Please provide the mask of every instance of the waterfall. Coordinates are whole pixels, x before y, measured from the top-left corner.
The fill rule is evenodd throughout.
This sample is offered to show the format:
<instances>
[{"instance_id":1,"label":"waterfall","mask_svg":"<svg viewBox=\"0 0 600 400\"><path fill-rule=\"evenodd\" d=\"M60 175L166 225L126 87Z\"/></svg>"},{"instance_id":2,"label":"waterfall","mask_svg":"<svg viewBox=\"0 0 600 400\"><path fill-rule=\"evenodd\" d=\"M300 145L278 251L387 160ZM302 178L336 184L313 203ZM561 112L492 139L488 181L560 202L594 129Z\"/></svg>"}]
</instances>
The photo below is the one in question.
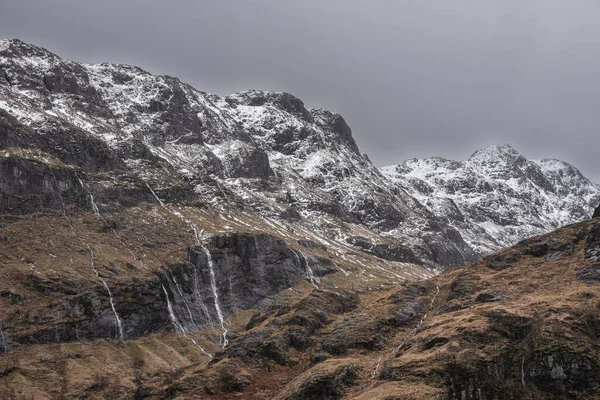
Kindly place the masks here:
<instances>
[{"instance_id":1,"label":"waterfall","mask_svg":"<svg viewBox=\"0 0 600 400\"><path fill-rule=\"evenodd\" d=\"M300 266L301 267L302 267L302 263L298 254L299 252L302 257L304 261L305 267L304 265L306 277L310 282L316 289L319 289L318 285L314 282L320 283L319 279L315 277L311 267L310 266L307 255L301 251L297 252L292 249L291 250L291 251L294 257Z\"/></svg>"},{"instance_id":2,"label":"waterfall","mask_svg":"<svg viewBox=\"0 0 600 400\"><path fill-rule=\"evenodd\" d=\"M304 252L300 252L305 262L306 274L307 278L315 288L319 288L318 284L320 284L320 279L314 276L314 274L311 265L309 261L310 259L312 262L312 256L307 256Z\"/></svg>"},{"instance_id":3,"label":"waterfall","mask_svg":"<svg viewBox=\"0 0 600 400\"><path fill-rule=\"evenodd\" d=\"M187 337L186 331L183 326L179 323L175 315L169 298L168 293L165 288L164 285L161 285L167 302L167 307L168 311L171 321L176 329L177 331L177 329L183 334Z\"/></svg>"},{"instance_id":4,"label":"waterfall","mask_svg":"<svg viewBox=\"0 0 600 400\"><path fill-rule=\"evenodd\" d=\"M175 314L167 292L165 287L161 284L166 300L167 304L167 308L171 321L175 328L175 329L180 331L183 335L185 337L189 340L196 346L205 354L212 359L213 356L209 353L201 346L196 342L196 340L189 336L185 328L178 320Z\"/></svg>"},{"instance_id":5,"label":"waterfall","mask_svg":"<svg viewBox=\"0 0 600 400\"><path fill-rule=\"evenodd\" d=\"M342 268L336 263L334 262L335 267L338 269L347 277L351 274L350 273Z\"/></svg>"},{"instance_id":6,"label":"waterfall","mask_svg":"<svg viewBox=\"0 0 600 400\"><path fill-rule=\"evenodd\" d=\"M194 281L193 294L197 302L199 302L201 308L206 318L207 323L212 325L212 318L209 313L208 309L204 303L202 296L199 291L199 286L198 267L191 260L191 250L188 254L188 262L193 268L193 275Z\"/></svg>"},{"instance_id":7,"label":"waterfall","mask_svg":"<svg viewBox=\"0 0 600 400\"><path fill-rule=\"evenodd\" d=\"M435 301L440 292L440 290L439 286L436 286L436 292L432 299L431 299L429 307L427 311L421 319L415 328L414 328L409 332L401 343L396 349L395 352L398 352L404 345L413 334L416 334L419 329L421 329L425 322L429 314L432 310L434 306Z\"/></svg>"},{"instance_id":8,"label":"waterfall","mask_svg":"<svg viewBox=\"0 0 600 400\"><path fill-rule=\"evenodd\" d=\"M124 336L122 324L115 307L113 297L108 285L104 279L100 277L95 267L93 250L90 247L77 232L66 212L66 206L63 198L60 192L56 193L59 198L62 206L63 214L74 236L76 236L83 245L87 247L90 255L90 267L95 275L102 283L109 295L109 302L114 315L118 332L118 336L121 341L124 341ZM50 170L56 185L59 186L54 172ZM83 189L85 190L83 184L79 178L77 178ZM95 204L95 202L93 207L96 212L98 210Z\"/></svg>"},{"instance_id":9,"label":"waterfall","mask_svg":"<svg viewBox=\"0 0 600 400\"><path fill-rule=\"evenodd\" d=\"M177 291L183 302L190 319L191 324L198 330L198 326L195 322L193 315L186 299L183 292L172 271L170 270L169 269L170 276L171 274L171 279L173 282ZM167 279L169 278L169 274L167 274Z\"/></svg>"},{"instance_id":10,"label":"waterfall","mask_svg":"<svg viewBox=\"0 0 600 400\"><path fill-rule=\"evenodd\" d=\"M207 248L203 246L202 248L207 256L209 272L210 272L210 282L214 300L214 304L218 319L220 324L223 331L222 336L223 343L223 347L226 347L228 343L227 334L228 332L220 306L218 293L216 283L216 279L214 271L214 266L211 254Z\"/></svg>"},{"instance_id":11,"label":"waterfall","mask_svg":"<svg viewBox=\"0 0 600 400\"><path fill-rule=\"evenodd\" d=\"M121 320L116 310L113 297L108 285L104 279L100 277L95 267L94 259L94 255L93 251L90 246L86 244L90 254L90 265L94 273L98 279L100 279L109 295L109 300L115 319L118 330L119 341L124 341L124 336L122 324Z\"/></svg>"},{"instance_id":12,"label":"waterfall","mask_svg":"<svg viewBox=\"0 0 600 400\"><path fill-rule=\"evenodd\" d=\"M77 177L78 182L88 197L93 211L96 215L100 215L100 213L96 203L95 204L94 198L90 191L87 190L79 177Z\"/></svg>"},{"instance_id":13,"label":"waterfall","mask_svg":"<svg viewBox=\"0 0 600 400\"><path fill-rule=\"evenodd\" d=\"M167 207L165 203L161 200L146 181L146 186L150 191L155 199L159 202L160 206L173 215L177 217L187 226L194 232L194 237L197 245L201 245L200 236L197 226L182 214L177 211Z\"/></svg>"},{"instance_id":14,"label":"waterfall","mask_svg":"<svg viewBox=\"0 0 600 400\"><path fill-rule=\"evenodd\" d=\"M106 223L106 221L101 214L92 194L89 190L86 189L83 183L79 177L76 177L81 187L84 191L88 197L93 211L102 221ZM110 228L115 236L123 246L130 254L135 261L139 261L133 252L129 247L117 233L114 228ZM140 262L144 268L148 268L141 262Z\"/></svg>"},{"instance_id":15,"label":"waterfall","mask_svg":"<svg viewBox=\"0 0 600 400\"><path fill-rule=\"evenodd\" d=\"M371 376L371 380L375 379L376 376L380 366L381 361L383 357L384 356L380 356L376 364L375 368L372 373Z\"/></svg>"},{"instance_id":16,"label":"waterfall","mask_svg":"<svg viewBox=\"0 0 600 400\"><path fill-rule=\"evenodd\" d=\"M210 273L211 288L213 295L215 308L219 322L223 332L222 335L222 339L223 347L226 347L228 343L227 335L228 331L226 325L220 305L216 284L216 280L212 258L209 251L202 245L200 238L200 234L196 225L182 214L177 211L170 208L161 200L147 182L145 182L146 186L162 208L179 219L188 227L193 231L196 244L200 245L206 253L208 260L208 265ZM197 288L197 273L195 270L195 286L194 291L206 316L208 321L210 322L210 315L203 302Z\"/></svg>"}]
</instances>

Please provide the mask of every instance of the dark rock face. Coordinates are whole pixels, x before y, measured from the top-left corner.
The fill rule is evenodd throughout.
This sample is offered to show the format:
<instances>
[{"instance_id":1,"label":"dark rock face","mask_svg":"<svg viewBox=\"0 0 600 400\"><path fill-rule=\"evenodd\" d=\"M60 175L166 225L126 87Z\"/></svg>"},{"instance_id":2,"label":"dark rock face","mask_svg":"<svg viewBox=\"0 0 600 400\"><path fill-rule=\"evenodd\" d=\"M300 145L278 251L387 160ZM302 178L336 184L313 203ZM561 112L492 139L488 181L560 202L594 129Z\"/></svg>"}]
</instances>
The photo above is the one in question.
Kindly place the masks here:
<instances>
[{"instance_id":1,"label":"dark rock face","mask_svg":"<svg viewBox=\"0 0 600 400\"><path fill-rule=\"evenodd\" d=\"M282 241L267 235L256 235L256 236L233 234L226 236L213 237L211 244L217 287L221 288L219 296L222 303L222 307L228 314L244 309L253 308L273 294L293 286L300 277L306 275L305 270L296 254ZM191 254L191 262L196 265L207 265L206 254L195 247ZM201 278L208 282L207 268L203 268L200 272Z\"/></svg>"},{"instance_id":2,"label":"dark rock face","mask_svg":"<svg viewBox=\"0 0 600 400\"><path fill-rule=\"evenodd\" d=\"M529 239L523 240L513 247L514 251L510 253L502 252L484 257L487 267L499 271L509 267L523 256L544 257L546 261L555 261L569 257L574 253L576 245L583 239L585 232L581 229L570 240L565 241L554 238L536 237ZM587 237L587 241L593 241L594 234ZM588 247L593 246L588 243Z\"/></svg>"},{"instance_id":3,"label":"dark rock face","mask_svg":"<svg viewBox=\"0 0 600 400\"><path fill-rule=\"evenodd\" d=\"M593 216L592 214L592 218L596 218L600 217L600 204L594 211Z\"/></svg>"},{"instance_id":4,"label":"dark rock face","mask_svg":"<svg viewBox=\"0 0 600 400\"><path fill-rule=\"evenodd\" d=\"M255 107L260 106L271 105L272 107L279 108L306 121L312 121L312 117L308 110L304 107L304 103L299 99L288 93L276 92L268 92L257 90L250 90L248 91L240 92L232 96L227 97L226 100L230 105L246 105Z\"/></svg>"},{"instance_id":5,"label":"dark rock face","mask_svg":"<svg viewBox=\"0 0 600 400\"><path fill-rule=\"evenodd\" d=\"M511 254L508 255L504 254L497 255L492 255L484 258L488 264L486 264L488 268L498 271L505 269L511 266L518 258L518 256Z\"/></svg>"},{"instance_id":6,"label":"dark rock face","mask_svg":"<svg viewBox=\"0 0 600 400\"><path fill-rule=\"evenodd\" d=\"M147 107L143 112L158 114L158 119L166 128L163 135L153 137L154 141L153 144L162 144L166 141L179 140L183 143L188 144L203 144L203 139L201 133L203 130L203 124L194 111L192 105L187 97L180 81L175 78L165 77L167 84L158 94L155 98L150 101Z\"/></svg>"},{"instance_id":7,"label":"dark rock face","mask_svg":"<svg viewBox=\"0 0 600 400\"><path fill-rule=\"evenodd\" d=\"M269 304L271 296L283 290L294 286L298 280L306 276L307 263L282 241L267 235L255 235L232 234L225 236L213 237L210 246L210 261L206 249L199 247L191 247L189 255L190 264L173 266L161 276L161 280L170 294L172 306L182 325L190 331L217 322L219 317L216 308L216 300L224 317L245 309L255 308ZM322 276L327 269L316 260L310 266L315 276ZM217 300L212 289L210 264L211 265L218 297Z\"/></svg>"},{"instance_id":8,"label":"dark rock face","mask_svg":"<svg viewBox=\"0 0 600 400\"><path fill-rule=\"evenodd\" d=\"M352 136L351 130L342 116L336 113L333 113L327 110L321 109L313 109L309 111L317 124L333 134L333 136L341 143L348 146L352 151L359 152L358 147Z\"/></svg>"},{"instance_id":9,"label":"dark rock face","mask_svg":"<svg viewBox=\"0 0 600 400\"><path fill-rule=\"evenodd\" d=\"M395 261L420 264L421 262L410 248L402 246L399 244L395 245L387 244L373 244L366 239L358 236L347 237L345 241L375 255L380 258L392 261Z\"/></svg>"},{"instance_id":10,"label":"dark rock face","mask_svg":"<svg viewBox=\"0 0 600 400\"><path fill-rule=\"evenodd\" d=\"M107 338L112 339L119 339L119 332L115 317L110 305L108 294L104 286L96 282L82 281L72 283L73 292L53 308L58 321L49 316L45 324L47 328L41 327L29 333L11 335L14 345L57 343ZM154 280L131 282L120 285L113 285L112 290L116 303L116 307L124 329L124 339L133 339L148 333L160 330L169 325L169 316L166 307L161 299L161 286L159 278ZM55 287L65 283L39 280L32 276L30 282L41 290L47 290L52 283ZM39 326L44 321L36 321Z\"/></svg>"},{"instance_id":11,"label":"dark rock face","mask_svg":"<svg viewBox=\"0 0 600 400\"><path fill-rule=\"evenodd\" d=\"M577 275L579 279L590 282L596 282L600 281L600 264L596 264L596 265L589 266L582 269Z\"/></svg>"},{"instance_id":12,"label":"dark rock face","mask_svg":"<svg viewBox=\"0 0 600 400\"><path fill-rule=\"evenodd\" d=\"M106 143L84 131L59 119L53 119L43 126L32 129L20 123L11 115L4 110L0 109L0 148L20 148L41 150L69 165L80 168L85 171L123 171L125 167L124 163Z\"/></svg>"},{"instance_id":13,"label":"dark rock face","mask_svg":"<svg viewBox=\"0 0 600 400\"><path fill-rule=\"evenodd\" d=\"M359 371L355 365L341 367L330 374L326 374L314 375L300 386L290 397L290 399L299 400L306 400L319 399L334 400L343 398L344 391L347 387L352 385L358 379Z\"/></svg>"},{"instance_id":14,"label":"dark rock face","mask_svg":"<svg viewBox=\"0 0 600 400\"><path fill-rule=\"evenodd\" d=\"M210 253L218 299L212 290L210 265L206 249L199 247L189 248L189 263L170 265L161 273L149 279L111 282L111 289L116 309L123 327L124 339L133 339L151 332L159 331L170 325L176 332L181 329L173 324L173 316L177 324L187 331L192 331L218 323L217 300L224 318L238 311L268 304L271 296L296 284L298 280L306 277L306 266L294 252L281 241L267 235L234 235L213 238ZM111 308L106 288L97 282L40 278L32 274L28 279L28 285L41 293L64 292L64 300L53 306L54 314L48 316L46 321L36 321L36 328L23 333L11 333L6 345L12 348L22 344L44 344L107 338L119 338L115 316ZM322 274L319 264L314 262L315 275ZM169 316L166 295L175 315ZM9 295L10 299L19 294Z\"/></svg>"},{"instance_id":15,"label":"dark rock face","mask_svg":"<svg viewBox=\"0 0 600 400\"><path fill-rule=\"evenodd\" d=\"M442 264L446 266L455 266L464 265L477 259L477 255L464 240L457 230L445 224L434 220L430 223L429 230L425 232L423 238L425 245L425 254L431 254L431 260L436 264ZM451 243L454 245L447 245Z\"/></svg>"},{"instance_id":16,"label":"dark rock face","mask_svg":"<svg viewBox=\"0 0 600 400\"><path fill-rule=\"evenodd\" d=\"M221 162L226 176L233 178L256 178L267 179L272 173L267 153L263 150L242 142L228 149Z\"/></svg>"},{"instance_id":17,"label":"dark rock face","mask_svg":"<svg viewBox=\"0 0 600 400\"><path fill-rule=\"evenodd\" d=\"M600 261L600 223L596 223L593 227L590 233L587 238L585 248L585 258L589 260Z\"/></svg>"},{"instance_id":18,"label":"dark rock face","mask_svg":"<svg viewBox=\"0 0 600 400\"><path fill-rule=\"evenodd\" d=\"M32 212L43 208L62 209L65 203L85 204L85 198L82 194L78 185L76 172L71 169L52 166L43 163L21 158L3 157L0 161L0 213L22 214Z\"/></svg>"},{"instance_id":19,"label":"dark rock face","mask_svg":"<svg viewBox=\"0 0 600 400\"><path fill-rule=\"evenodd\" d=\"M460 399L475 400L496 398L500 392L505 399L516 399L523 398L524 387L534 384L539 391L537 396L530 398L578 398L576 393L583 393L587 390L593 389L598 383L598 378L594 372L598 365L583 354L559 351L555 352L538 352L530 358L515 359L509 354L483 365L476 371L467 370L461 365L454 365L447 370L452 372L448 378L448 389L444 396L445 400ZM512 382L526 382L520 387L513 386Z\"/></svg>"},{"instance_id":20,"label":"dark rock face","mask_svg":"<svg viewBox=\"0 0 600 400\"><path fill-rule=\"evenodd\" d=\"M372 351L382 349L387 344L390 337L395 333L398 328L406 326L416 322L423 311L423 305L418 301L420 297L428 292L428 288L422 285L411 284L398 291L388 299L396 306L390 308L391 313L385 317L374 317L368 314L351 315L345 318L344 321L334 326L331 332L322 342L322 349L332 355L343 355L352 349L362 349Z\"/></svg>"},{"instance_id":21,"label":"dark rock face","mask_svg":"<svg viewBox=\"0 0 600 400\"><path fill-rule=\"evenodd\" d=\"M501 301L503 297L502 293L495 292L491 291L493 292L482 293L480 294L476 297L475 302L481 303L485 303Z\"/></svg>"},{"instance_id":22,"label":"dark rock face","mask_svg":"<svg viewBox=\"0 0 600 400\"><path fill-rule=\"evenodd\" d=\"M0 55L6 57L5 62L0 64L0 77L4 77L5 83L19 90L28 90L42 93L50 98L57 95L62 95L70 101L74 108L83 112L90 112L109 119L112 115L97 90L90 83L89 76L86 69L80 64L64 60L42 48L15 39L10 41L8 46ZM30 68L29 60L41 60L47 67L43 69ZM8 60L15 59L28 60L22 63L12 63ZM43 106L44 110L50 106L50 101L44 101Z\"/></svg>"},{"instance_id":23,"label":"dark rock face","mask_svg":"<svg viewBox=\"0 0 600 400\"><path fill-rule=\"evenodd\" d=\"M290 360L289 350L293 348L302 351L311 344L313 335L320 329L331 322L329 315L337 315L346 313L355 309L359 303L358 295L344 291L333 292L315 291L308 297L302 300L291 309L287 308L270 308L254 316L248 329L252 329L261 324L270 317L277 316L260 329L249 332L233 340L227 348L215 356L215 363L226 357L240 359L250 364L260 364L261 360L271 360L280 365L286 365Z\"/></svg>"}]
</instances>

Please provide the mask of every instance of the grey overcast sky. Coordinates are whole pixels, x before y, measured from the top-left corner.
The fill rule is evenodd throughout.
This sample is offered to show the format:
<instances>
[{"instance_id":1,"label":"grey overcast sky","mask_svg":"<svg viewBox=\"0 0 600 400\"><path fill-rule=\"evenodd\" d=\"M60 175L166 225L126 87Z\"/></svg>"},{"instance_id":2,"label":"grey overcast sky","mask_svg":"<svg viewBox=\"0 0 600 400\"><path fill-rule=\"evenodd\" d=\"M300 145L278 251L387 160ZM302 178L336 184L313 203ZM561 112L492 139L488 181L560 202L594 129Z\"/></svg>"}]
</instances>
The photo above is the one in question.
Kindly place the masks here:
<instances>
[{"instance_id":1,"label":"grey overcast sky","mask_svg":"<svg viewBox=\"0 0 600 400\"><path fill-rule=\"evenodd\" d=\"M0 37L21 39L45 47L66 58L86 62L117 62L137 65L154 73L176 76L202 90L221 95L252 88L290 92L303 100L308 107L323 107L340 113L347 119L361 148L376 165L396 164L408 158L434 156L465 160L477 147L507 142L529 158L557 157L578 166L590 179L600 183L600 0L304 0L300 1L220 0L187 1L169 0L0 0Z\"/></svg>"}]
</instances>

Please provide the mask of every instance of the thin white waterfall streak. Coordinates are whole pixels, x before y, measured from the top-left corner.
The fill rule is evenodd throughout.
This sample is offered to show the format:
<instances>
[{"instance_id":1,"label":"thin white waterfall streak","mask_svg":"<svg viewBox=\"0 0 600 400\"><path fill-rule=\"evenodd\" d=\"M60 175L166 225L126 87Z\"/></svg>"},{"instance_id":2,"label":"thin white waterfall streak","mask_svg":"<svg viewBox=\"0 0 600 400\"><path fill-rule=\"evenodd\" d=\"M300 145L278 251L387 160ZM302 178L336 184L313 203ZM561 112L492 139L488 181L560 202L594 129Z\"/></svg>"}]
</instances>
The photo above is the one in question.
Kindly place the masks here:
<instances>
[{"instance_id":1,"label":"thin white waterfall streak","mask_svg":"<svg viewBox=\"0 0 600 400\"><path fill-rule=\"evenodd\" d=\"M122 323L119 317L114 304L114 300L111 292L105 280L100 277L95 267L93 250L91 248L83 239L80 235L78 235L75 228L67 214L66 210L66 206L63 197L59 191L57 194L60 200L62 207L63 214L73 234L78 238L81 243L86 246L89 252L90 256L90 266L92 270L95 275L103 284L109 295L109 302L115 318L118 331L118 337L120 341L124 341L124 337ZM52 171L52 175L55 183L58 188L58 182L53 172ZM79 182L85 190L83 183L78 178Z\"/></svg>"},{"instance_id":2,"label":"thin white waterfall streak","mask_svg":"<svg viewBox=\"0 0 600 400\"><path fill-rule=\"evenodd\" d=\"M172 280L177 290L177 291L183 302L191 322L193 326L197 328L198 330L198 327L193 317L193 315L186 299L183 292L172 271L169 270L171 277ZM168 279L168 275L167 273L167 277Z\"/></svg>"},{"instance_id":3,"label":"thin white waterfall streak","mask_svg":"<svg viewBox=\"0 0 600 400\"><path fill-rule=\"evenodd\" d=\"M181 334L189 340L196 346L206 355L211 358L214 357L209 353L201 346L194 339L188 335L186 330L182 324L178 321L176 317L166 289L163 284L161 285L166 299L169 316L175 328L181 332Z\"/></svg>"},{"instance_id":4,"label":"thin white waterfall streak","mask_svg":"<svg viewBox=\"0 0 600 400\"><path fill-rule=\"evenodd\" d=\"M164 285L161 285L166 299L168 312L170 317L171 321L176 329L178 330L183 334L187 336L185 330L181 324L180 324L175 315L169 298L168 293L165 288Z\"/></svg>"},{"instance_id":5,"label":"thin white waterfall streak","mask_svg":"<svg viewBox=\"0 0 600 400\"><path fill-rule=\"evenodd\" d=\"M197 226L182 214L177 211L170 208L161 200L147 182L145 184L152 194L155 199L159 202L160 206L170 213L178 218L187 226L194 232L194 237L197 245L201 245L200 236Z\"/></svg>"},{"instance_id":6,"label":"thin white waterfall streak","mask_svg":"<svg viewBox=\"0 0 600 400\"><path fill-rule=\"evenodd\" d=\"M93 251L90 246L86 244L90 254L90 265L92 270L96 276L103 284L106 290L109 295L109 300L115 319L118 330L118 337L120 341L124 341L124 336L122 324L121 320L116 310L113 297L109 287L104 279L100 277L95 267L94 259L94 255Z\"/></svg>"},{"instance_id":7,"label":"thin white waterfall streak","mask_svg":"<svg viewBox=\"0 0 600 400\"><path fill-rule=\"evenodd\" d=\"M63 214L63 215L67 221L70 228L75 237L79 237L76 232L72 223L66 212L66 206L64 202L64 200L61 193L57 191L57 195L61 203ZM51 170L50 170L52 174L53 178L54 181L58 189L59 184L53 171Z\"/></svg>"},{"instance_id":8,"label":"thin white waterfall streak","mask_svg":"<svg viewBox=\"0 0 600 400\"><path fill-rule=\"evenodd\" d=\"M522 357L521 368L521 378L522 386L525 386L526 384L525 378L524 363L524 357Z\"/></svg>"},{"instance_id":9,"label":"thin white waterfall streak","mask_svg":"<svg viewBox=\"0 0 600 400\"><path fill-rule=\"evenodd\" d=\"M168 210L166 206L162 201L156 194L154 191L147 182L145 184L146 186L150 191L154 198L158 201L161 206L162 207Z\"/></svg>"},{"instance_id":10,"label":"thin white waterfall streak","mask_svg":"<svg viewBox=\"0 0 600 400\"><path fill-rule=\"evenodd\" d=\"M162 208L179 219L194 232L194 237L196 244L201 245L200 234L196 225L179 212L168 207L158 196L149 184L146 181L145 184L153 196L158 202ZM210 314L203 301L198 289L198 281L196 267L188 258L188 262L194 266L195 289L194 287L195 295L209 323L212 321ZM218 294L215 298L215 307L221 325L223 329L223 340L224 346L228 344L228 340L226 338L227 331L218 301ZM214 273L212 270L212 260L209 252L209 267L211 271L211 288L214 295L216 292L216 283L214 283Z\"/></svg>"},{"instance_id":11,"label":"thin white waterfall streak","mask_svg":"<svg viewBox=\"0 0 600 400\"><path fill-rule=\"evenodd\" d=\"M371 380L375 378L379 369L380 364L383 356L380 356L376 364L375 368L371 376Z\"/></svg>"},{"instance_id":12,"label":"thin white waterfall streak","mask_svg":"<svg viewBox=\"0 0 600 400\"><path fill-rule=\"evenodd\" d=\"M220 325L223 331L222 335L223 347L225 347L228 343L227 335L228 331L224 320L219 301L216 285L216 280L214 272L212 259L208 251L202 244L200 238L200 234L196 225L182 214L177 211L170 208L161 200L149 184L145 182L146 186L162 208L179 219L188 227L193 231L195 242L203 248L207 254L211 281L211 291L212 289L215 305L215 310L216 310ZM197 289L197 276L195 282L195 294L209 322L210 322L210 315ZM186 336L183 326L179 325L180 328ZM167 295L167 301L170 302Z\"/></svg>"},{"instance_id":13,"label":"thin white waterfall streak","mask_svg":"<svg viewBox=\"0 0 600 400\"><path fill-rule=\"evenodd\" d=\"M227 203L228 205L232 205L231 204L228 197L223 190L222 187L219 182L218 179L215 179L217 186L223 197Z\"/></svg>"},{"instance_id":14,"label":"thin white waterfall streak","mask_svg":"<svg viewBox=\"0 0 600 400\"><path fill-rule=\"evenodd\" d=\"M87 195L89 199L92 209L96 215L100 215L100 213L96 203L95 204L94 198L90 191L86 189L83 183L79 177L77 177L77 179L80 185L84 191Z\"/></svg>"},{"instance_id":15,"label":"thin white waterfall streak","mask_svg":"<svg viewBox=\"0 0 600 400\"><path fill-rule=\"evenodd\" d=\"M216 279L212 257L209 251L206 247L202 247L207 257L209 271L210 275L210 279L211 289L213 293L214 302L215 308L219 322L223 331L222 335L223 343L223 347L226 347L228 343L227 335L228 331L224 319L222 311L220 306L218 293L216 283Z\"/></svg>"},{"instance_id":16,"label":"thin white waterfall streak","mask_svg":"<svg viewBox=\"0 0 600 400\"><path fill-rule=\"evenodd\" d=\"M436 286L436 293L433 297L430 303L429 309L428 310L421 319L415 328L409 332L400 345L396 348L396 352L400 351L400 350L411 336L417 332L423 325L426 319L433 308L436 299L440 292L440 290L439 286Z\"/></svg>"},{"instance_id":17,"label":"thin white waterfall streak","mask_svg":"<svg viewBox=\"0 0 600 400\"><path fill-rule=\"evenodd\" d=\"M79 177L76 177L81 187L89 198L91 206L93 211L102 221L106 223L106 221L101 214L92 194L89 190L86 189L83 183ZM114 228L110 228L115 236L123 246L130 254L132 256L133 260L138 261L138 260L134 253L124 241ZM146 268L146 267L142 262L141 264Z\"/></svg>"},{"instance_id":18,"label":"thin white waterfall streak","mask_svg":"<svg viewBox=\"0 0 600 400\"><path fill-rule=\"evenodd\" d=\"M339 269L347 278L350 274L350 273L342 268L336 263L334 261L334 264L338 270Z\"/></svg>"},{"instance_id":19,"label":"thin white waterfall streak","mask_svg":"<svg viewBox=\"0 0 600 400\"><path fill-rule=\"evenodd\" d=\"M188 262L193 269L194 286L193 293L197 301L200 305L206 318L207 324L212 324L212 318L209 313L208 309L204 303L202 296L199 291L199 285L198 268L191 260L191 251L188 255Z\"/></svg>"},{"instance_id":20,"label":"thin white waterfall streak","mask_svg":"<svg viewBox=\"0 0 600 400\"><path fill-rule=\"evenodd\" d=\"M301 254L305 261L306 275L309 280L314 287L318 289L319 288L318 284L320 283L320 279L315 277L311 266L309 260L312 258L302 252L299 254Z\"/></svg>"}]
</instances>

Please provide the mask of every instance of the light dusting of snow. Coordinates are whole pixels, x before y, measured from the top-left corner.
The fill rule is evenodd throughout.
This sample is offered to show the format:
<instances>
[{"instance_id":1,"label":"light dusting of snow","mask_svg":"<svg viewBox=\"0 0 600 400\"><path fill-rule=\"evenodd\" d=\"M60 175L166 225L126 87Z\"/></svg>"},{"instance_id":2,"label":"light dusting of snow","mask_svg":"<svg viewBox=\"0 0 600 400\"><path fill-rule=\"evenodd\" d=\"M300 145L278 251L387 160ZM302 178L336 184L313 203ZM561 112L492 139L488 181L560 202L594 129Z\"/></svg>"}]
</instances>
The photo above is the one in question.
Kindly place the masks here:
<instances>
[{"instance_id":1,"label":"light dusting of snow","mask_svg":"<svg viewBox=\"0 0 600 400\"><path fill-rule=\"evenodd\" d=\"M58 120L72 124L106 143L116 152L127 154L131 147L150 156L124 156L124 162L132 173L158 190L189 188L194 201L222 215L221 230L254 229L241 222L253 215L261 226L292 243L301 237L321 244L338 257L378 277L396 278L426 276L429 272L408 263L383 261L378 266L358 255L358 249L345 241L353 236L366 238L372 244L389 244L415 250L417 258L432 266L437 265L428 249L436 245L452 262L462 264L474 256L455 230L479 252L489 251L523 236L548 230L587 212L576 200L581 197L590 203L598 198L596 185L581 186L581 191L556 192L579 181L544 159L539 165L529 162L506 144L477 151L468 161L458 162L441 159L410 160L401 165L379 170L360 154L336 114L320 109L306 110L299 99L287 94L254 90L237 93L224 98L199 91L175 78L153 75L134 66L111 64L84 65L64 60L35 46L15 43L22 53L10 53L8 41L0 44L0 59L13 83L0 87L0 107L34 129ZM265 174L243 174L254 167L261 154L268 157ZM298 220L288 221L280 215L290 210L297 212ZM236 218L230 210L247 212L244 218ZM517 195L523 192L537 195L519 200ZM48 79L58 85L50 90L45 86ZM354 273L344 265L339 270ZM536 219L541 209L545 218ZM58 77L63 72L68 80Z\"/></svg>"}]
</instances>

